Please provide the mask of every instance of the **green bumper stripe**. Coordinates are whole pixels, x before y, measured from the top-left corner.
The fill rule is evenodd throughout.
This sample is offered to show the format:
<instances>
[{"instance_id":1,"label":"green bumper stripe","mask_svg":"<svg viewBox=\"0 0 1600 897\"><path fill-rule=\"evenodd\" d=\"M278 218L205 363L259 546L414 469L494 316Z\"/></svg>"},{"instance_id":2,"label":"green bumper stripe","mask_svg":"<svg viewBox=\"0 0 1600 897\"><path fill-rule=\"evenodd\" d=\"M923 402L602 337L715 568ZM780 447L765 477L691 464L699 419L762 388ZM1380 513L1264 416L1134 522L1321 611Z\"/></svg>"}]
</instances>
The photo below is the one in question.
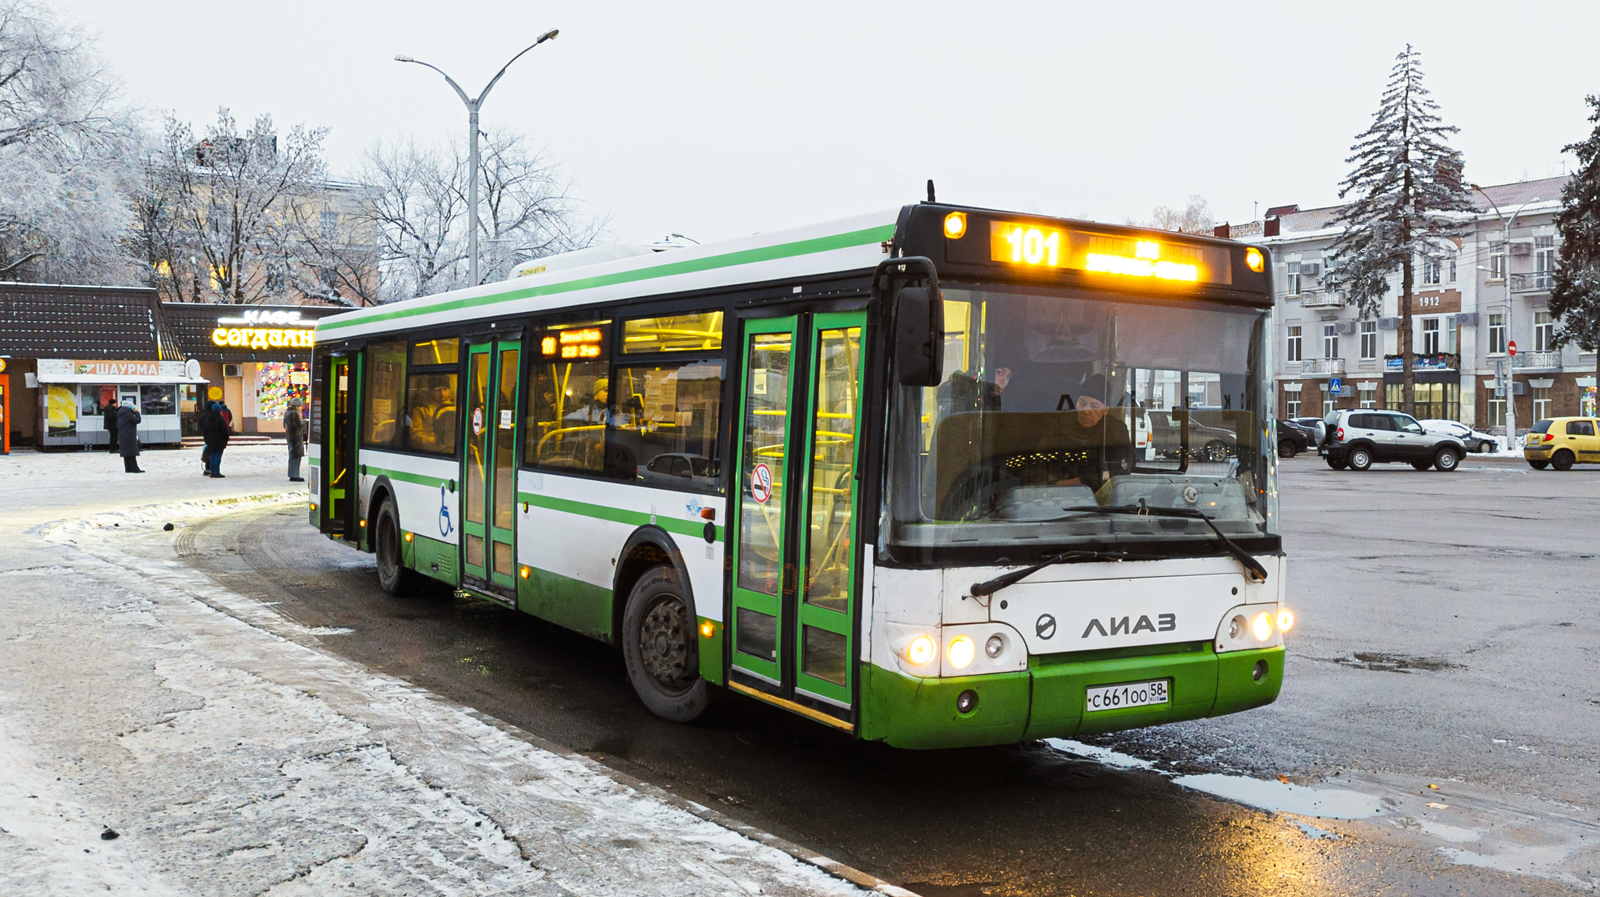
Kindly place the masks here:
<instances>
[{"instance_id":1,"label":"green bumper stripe","mask_svg":"<svg viewBox=\"0 0 1600 897\"><path fill-rule=\"evenodd\" d=\"M345 320L341 318L318 324L318 334L332 331L422 315L474 309L479 307L547 295L553 295L595 288L835 250L885 241L893 237L895 225L886 225L847 233L746 250L705 258L665 264L642 269L517 290L499 294L464 298L413 308L399 309Z\"/></svg>"},{"instance_id":2,"label":"green bumper stripe","mask_svg":"<svg viewBox=\"0 0 1600 897\"><path fill-rule=\"evenodd\" d=\"M603 520L637 526L654 525L670 533L703 538L705 524L657 514L654 522L649 514L536 494L519 492L516 500L543 508ZM718 525L715 529L715 541L723 541L725 537L724 528Z\"/></svg>"}]
</instances>

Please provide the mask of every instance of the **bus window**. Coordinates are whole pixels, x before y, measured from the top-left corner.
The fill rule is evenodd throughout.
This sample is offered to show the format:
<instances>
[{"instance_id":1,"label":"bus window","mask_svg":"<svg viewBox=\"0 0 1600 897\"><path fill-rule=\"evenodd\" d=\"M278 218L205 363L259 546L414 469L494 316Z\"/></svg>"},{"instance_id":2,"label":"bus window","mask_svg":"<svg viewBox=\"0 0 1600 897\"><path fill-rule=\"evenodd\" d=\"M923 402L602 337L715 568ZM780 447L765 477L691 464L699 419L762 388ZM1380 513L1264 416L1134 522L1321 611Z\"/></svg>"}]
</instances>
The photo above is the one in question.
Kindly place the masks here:
<instances>
[{"instance_id":1,"label":"bus window","mask_svg":"<svg viewBox=\"0 0 1600 897\"><path fill-rule=\"evenodd\" d=\"M719 310L678 315L635 319L624 322L624 332L622 354L628 355L664 352L696 351L703 352L720 350L722 345L723 312Z\"/></svg>"},{"instance_id":2,"label":"bus window","mask_svg":"<svg viewBox=\"0 0 1600 897\"><path fill-rule=\"evenodd\" d=\"M442 365L454 365L458 363L460 342L457 338L439 339L413 344L410 353L410 363L415 366Z\"/></svg>"},{"instance_id":3,"label":"bus window","mask_svg":"<svg viewBox=\"0 0 1600 897\"><path fill-rule=\"evenodd\" d=\"M404 393L406 358L406 344L402 341L375 343L367 351L367 394L362 432L364 444L383 447L396 447L400 444L398 423L404 414Z\"/></svg>"},{"instance_id":4,"label":"bus window","mask_svg":"<svg viewBox=\"0 0 1600 897\"><path fill-rule=\"evenodd\" d=\"M458 420L456 403L458 376L456 372L434 373L421 373L413 372L408 382L406 422L406 447L411 450L452 456L455 452Z\"/></svg>"},{"instance_id":5,"label":"bus window","mask_svg":"<svg viewBox=\"0 0 1600 897\"><path fill-rule=\"evenodd\" d=\"M676 365L617 367L610 379L606 473L663 487L703 490L720 489L718 438L724 370L722 361L699 361ZM681 463L655 464L656 459L669 455Z\"/></svg>"}]
</instances>

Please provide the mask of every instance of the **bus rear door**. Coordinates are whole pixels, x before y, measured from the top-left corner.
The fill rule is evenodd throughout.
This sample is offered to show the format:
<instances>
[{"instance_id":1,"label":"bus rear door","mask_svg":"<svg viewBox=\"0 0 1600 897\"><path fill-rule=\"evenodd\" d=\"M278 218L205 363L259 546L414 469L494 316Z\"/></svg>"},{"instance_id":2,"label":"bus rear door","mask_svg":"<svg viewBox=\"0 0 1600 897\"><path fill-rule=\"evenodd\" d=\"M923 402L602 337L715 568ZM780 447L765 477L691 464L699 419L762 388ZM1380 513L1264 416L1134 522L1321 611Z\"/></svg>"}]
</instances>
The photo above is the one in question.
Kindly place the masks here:
<instances>
[{"instance_id":1,"label":"bus rear door","mask_svg":"<svg viewBox=\"0 0 1600 897\"><path fill-rule=\"evenodd\" d=\"M865 312L848 312L745 321L737 445L739 501L734 502L732 615L729 624L733 688L845 729L853 728L859 600L857 589L860 403Z\"/></svg>"},{"instance_id":2,"label":"bus rear door","mask_svg":"<svg viewBox=\"0 0 1600 897\"><path fill-rule=\"evenodd\" d=\"M515 476L519 426L520 339L477 343L469 348L462 476L465 509L462 526L462 564L464 584L514 606L516 601Z\"/></svg>"}]
</instances>

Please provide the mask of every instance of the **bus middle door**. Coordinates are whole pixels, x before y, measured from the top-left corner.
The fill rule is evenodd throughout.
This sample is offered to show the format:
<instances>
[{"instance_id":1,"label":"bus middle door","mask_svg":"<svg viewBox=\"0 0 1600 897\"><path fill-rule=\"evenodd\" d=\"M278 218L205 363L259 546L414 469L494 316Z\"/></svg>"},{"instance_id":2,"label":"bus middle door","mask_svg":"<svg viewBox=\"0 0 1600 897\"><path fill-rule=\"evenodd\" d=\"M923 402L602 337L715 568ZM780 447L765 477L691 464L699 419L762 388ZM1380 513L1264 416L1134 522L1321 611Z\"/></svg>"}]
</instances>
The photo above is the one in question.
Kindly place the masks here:
<instances>
[{"instance_id":1,"label":"bus middle door","mask_svg":"<svg viewBox=\"0 0 1600 897\"><path fill-rule=\"evenodd\" d=\"M472 344L469 351L462 477L465 507L462 525L462 565L464 583L515 607L516 599L516 549L515 545L516 461L520 367L520 339Z\"/></svg>"},{"instance_id":2,"label":"bus middle door","mask_svg":"<svg viewBox=\"0 0 1600 897\"><path fill-rule=\"evenodd\" d=\"M841 728L852 729L858 599L856 589L860 404L865 313L849 312L746 321L744 334L742 394L735 456L739 462L739 500L734 503L733 585L731 631L731 687Z\"/></svg>"}]
</instances>

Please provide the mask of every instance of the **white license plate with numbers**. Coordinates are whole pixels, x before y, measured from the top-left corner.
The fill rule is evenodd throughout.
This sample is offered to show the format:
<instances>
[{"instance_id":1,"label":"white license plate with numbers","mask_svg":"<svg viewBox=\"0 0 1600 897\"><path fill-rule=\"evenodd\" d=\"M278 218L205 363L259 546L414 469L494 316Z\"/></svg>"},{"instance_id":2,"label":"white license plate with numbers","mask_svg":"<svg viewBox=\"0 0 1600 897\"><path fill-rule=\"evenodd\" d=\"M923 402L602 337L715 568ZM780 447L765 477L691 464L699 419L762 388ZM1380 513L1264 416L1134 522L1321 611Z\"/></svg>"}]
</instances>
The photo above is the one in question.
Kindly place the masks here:
<instances>
[{"instance_id":1,"label":"white license plate with numbers","mask_svg":"<svg viewBox=\"0 0 1600 897\"><path fill-rule=\"evenodd\" d=\"M1086 691L1086 708L1089 713L1133 707L1159 706L1170 703L1170 680L1164 679L1107 686L1089 687Z\"/></svg>"}]
</instances>

